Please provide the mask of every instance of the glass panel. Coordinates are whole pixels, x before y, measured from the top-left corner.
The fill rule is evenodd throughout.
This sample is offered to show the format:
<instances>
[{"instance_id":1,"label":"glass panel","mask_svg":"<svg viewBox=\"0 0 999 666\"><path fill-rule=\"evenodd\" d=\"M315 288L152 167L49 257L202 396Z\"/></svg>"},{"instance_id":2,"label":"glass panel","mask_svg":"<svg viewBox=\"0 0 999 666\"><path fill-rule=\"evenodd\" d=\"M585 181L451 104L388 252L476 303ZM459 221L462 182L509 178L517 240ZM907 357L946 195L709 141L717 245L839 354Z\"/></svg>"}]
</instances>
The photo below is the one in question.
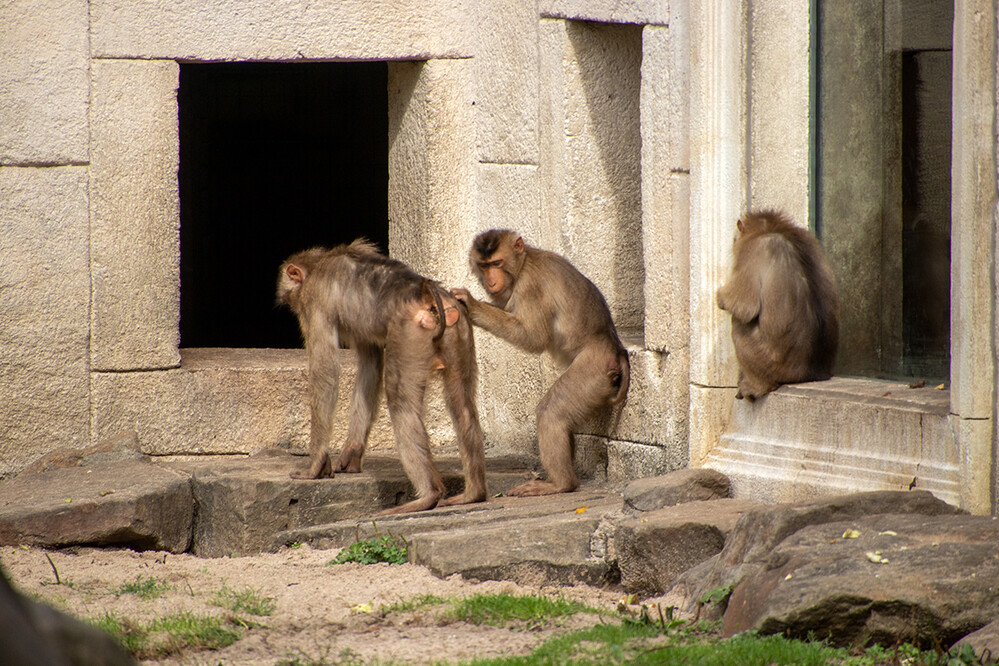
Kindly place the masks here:
<instances>
[{"instance_id":1,"label":"glass panel","mask_svg":"<svg viewBox=\"0 0 999 666\"><path fill-rule=\"evenodd\" d=\"M816 0L817 39L816 227L837 277L842 301L841 341L837 374L877 377L943 379L948 375L949 325L950 146L952 3L945 0Z\"/></svg>"}]
</instances>

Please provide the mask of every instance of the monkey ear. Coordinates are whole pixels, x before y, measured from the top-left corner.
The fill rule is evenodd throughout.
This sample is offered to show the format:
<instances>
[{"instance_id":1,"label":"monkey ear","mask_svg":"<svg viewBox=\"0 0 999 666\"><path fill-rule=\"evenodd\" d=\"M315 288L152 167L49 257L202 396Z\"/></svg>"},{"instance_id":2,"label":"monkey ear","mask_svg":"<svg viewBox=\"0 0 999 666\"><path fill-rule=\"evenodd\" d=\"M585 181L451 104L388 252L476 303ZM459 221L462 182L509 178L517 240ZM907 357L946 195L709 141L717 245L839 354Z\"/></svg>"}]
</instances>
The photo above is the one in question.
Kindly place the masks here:
<instances>
[{"instance_id":1,"label":"monkey ear","mask_svg":"<svg viewBox=\"0 0 999 666\"><path fill-rule=\"evenodd\" d=\"M514 241L513 245L514 251L521 255L525 250L525 244L522 238L523 237L519 237Z\"/></svg>"},{"instance_id":2,"label":"monkey ear","mask_svg":"<svg viewBox=\"0 0 999 666\"><path fill-rule=\"evenodd\" d=\"M740 233L744 233L745 231L745 226L742 220L738 218L737 223L737 228Z\"/></svg>"},{"instance_id":3,"label":"monkey ear","mask_svg":"<svg viewBox=\"0 0 999 666\"><path fill-rule=\"evenodd\" d=\"M301 285L305 278L305 270L294 264L289 264L286 268L286 273L291 280L297 284Z\"/></svg>"}]
</instances>

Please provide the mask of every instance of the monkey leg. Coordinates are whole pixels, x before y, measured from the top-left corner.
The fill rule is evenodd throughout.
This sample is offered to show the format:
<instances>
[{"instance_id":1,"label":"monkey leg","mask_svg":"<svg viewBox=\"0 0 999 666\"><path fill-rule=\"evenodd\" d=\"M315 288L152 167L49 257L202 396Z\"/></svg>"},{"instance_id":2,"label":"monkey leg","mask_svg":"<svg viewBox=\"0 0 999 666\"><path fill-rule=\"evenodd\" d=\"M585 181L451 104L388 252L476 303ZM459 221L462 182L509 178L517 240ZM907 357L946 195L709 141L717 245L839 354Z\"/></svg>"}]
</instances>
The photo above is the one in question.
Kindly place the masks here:
<instances>
[{"instance_id":1,"label":"monkey leg","mask_svg":"<svg viewBox=\"0 0 999 666\"><path fill-rule=\"evenodd\" d=\"M334 472L358 473L362 471L362 462L370 429L377 414L379 394L381 390L384 353L378 345L357 345L357 371L350 413L346 442L333 469Z\"/></svg>"},{"instance_id":2,"label":"monkey leg","mask_svg":"<svg viewBox=\"0 0 999 666\"><path fill-rule=\"evenodd\" d=\"M608 403L615 391L605 371L607 364L605 350L589 349L579 354L566 371L553 385L542 399L537 408L537 435L541 462L548 476L547 480L532 480L513 489L507 494L513 496L535 496L571 492L580 485L573 467L573 431L576 426L602 406Z\"/></svg>"},{"instance_id":3,"label":"monkey leg","mask_svg":"<svg viewBox=\"0 0 999 666\"><path fill-rule=\"evenodd\" d=\"M311 462L309 469L305 472L295 471L290 474L291 478L306 480L333 477L333 469L327 448L329 440L331 421L337 403L339 370L338 357L330 345L311 343L307 341L307 351L309 359L310 433L309 451Z\"/></svg>"},{"instance_id":4,"label":"monkey leg","mask_svg":"<svg viewBox=\"0 0 999 666\"><path fill-rule=\"evenodd\" d=\"M408 335L400 340L397 346L389 345L386 361L386 395L397 446L404 470L415 488L417 499L383 511L378 515L388 515L426 510L435 507L445 492L443 481L432 461L427 433L422 418L424 395L434 354L428 333L424 330L421 335Z\"/></svg>"},{"instance_id":5,"label":"monkey leg","mask_svg":"<svg viewBox=\"0 0 999 666\"><path fill-rule=\"evenodd\" d=\"M464 492L439 502L438 506L446 506L486 501L487 495L485 473L483 433L481 429L475 400L476 390L476 370L470 330L466 340L456 332L448 333L444 343L452 345L444 359L444 380L445 400L457 435L465 482Z\"/></svg>"}]
</instances>

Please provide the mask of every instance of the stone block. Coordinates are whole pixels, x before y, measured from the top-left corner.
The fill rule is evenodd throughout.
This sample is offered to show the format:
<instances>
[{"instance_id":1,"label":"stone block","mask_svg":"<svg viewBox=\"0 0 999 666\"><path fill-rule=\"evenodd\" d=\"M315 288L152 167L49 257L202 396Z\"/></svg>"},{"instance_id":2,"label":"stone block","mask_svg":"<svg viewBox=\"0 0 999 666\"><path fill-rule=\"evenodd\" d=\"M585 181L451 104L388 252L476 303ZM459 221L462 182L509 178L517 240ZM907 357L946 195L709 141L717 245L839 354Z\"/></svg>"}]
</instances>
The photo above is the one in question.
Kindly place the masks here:
<instances>
[{"instance_id":1,"label":"stone block","mask_svg":"<svg viewBox=\"0 0 999 666\"><path fill-rule=\"evenodd\" d=\"M194 500L189 476L148 462L131 460L92 468L74 467L19 477L0 483L0 543L7 545L36 545L46 547L59 547L79 544L127 547L140 550L155 549L179 553L187 550L191 540L194 511Z\"/></svg>"},{"instance_id":2,"label":"stone block","mask_svg":"<svg viewBox=\"0 0 999 666\"><path fill-rule=\"evenodd\" d=\"M519 232L529 244L539 243L542 236L540 225L540 207L539 170L537 166L525 164L491 164L481 163L475 166L476 178L476 227L467 238L462 260L467 257L474 235L492 228L512 228ZM468 268L466 281L475 281L472 272Z\"/></svg>"},{"instance_id":3,"label":"stone block","mask_svg":"<svg viewBox=\"0 0 999 666\"><path fill-rule=\"evenodd\" d=\"M728 498L731 494L730 481L722 474L714 470L706 469L681 469L662 476L641 478L631 482L626 486L622 494L625 511L647 512L684 503Z\"/></svg>"},{"instance_id":4,"label":"stone block","mask_svg":"<svg viewBox=\"0 0 999 666\"><path fill-rule=\"evenodd\" d=\"M85 0L17 0L0 5L0 60L4 65L0 70L0 97L4 102L0 115L0 164L47 165L85 164L88 160L88 131L87 118L89 93L88 4Z\"/></svg>"},{"instance_id":5,"label":"stone block","mask_svg":"<svg viewBox=\"0 0 999 666\"><path fill-rule=\"evenodd\" d=\"M179 362L179 226L177 93L179 70L176 61L92 61L91 144L90 192L92 213L91 250L92 289L91 360L93 370L130 370L175 367Z\"/></svg>"},{"instance_id":6,"label":"stone block","mask_svg":"<svg viewBox=\"0 0 999 666\"><path fill-rule=\"evenodd\" d=\"M471 94L472 64L467 60L435 60L427 62L389 63L389 170L392 175L389 182L390 254L422 274L448 285L464 284L467 280L467 263L453 258L467 257L475 211L473 100Z\"/></svg>"},{"instance_id":7,"label":"stone block","mask_svg":"<svg viewBox=\"0 0 999 666\"><path fill-rule=\"evenodd\" d=\"M0 410L0 477L11 475L54 446L80 448L89 444L89 376L88 372L89 300L87 170L83 167L28 168L0 166L0 276L3 301L0 329L0 385L4 386Z\"/></svg>"},{"instance_id":8,"label":"stone block","mask_svg":"<svg viewBox=\"0 0 999 666\"><path fill-rule=\"evenodd\" d=\"M657 0L627 0L611 2L588 2L584 0L540 0L539 9L541 16L574 20L614 23L652 24L665 26L671 22L670 3Z\"/></svg>"},{"instance_id":9,"label":"stone block","mask_svg":"<svg viewBox=\"0 0 999 666\"><path fill-rule=\"evenodd\" d=\"M308 450L309 410L306 359L303 350L187 350L180 369L164 371L128 373L93 373L93 436L96 441L134 428L143 451L155 455L249 453L280 443L302 451ZM456 437L444 404L440 381L433 381L428 388L424 417L433 448L448 446ZM345 440L356 366L354 352L342 350L340 387L330 444L335 452ZM382 394L378 414L369 437L369 450L394 450L394 435Z\"/></svg>"},{"instance_id":10,"label":"stone block","mask_svg":"<svg viewBox=\"0 0 999 666\"><path fill-rule=\"evenodd\" d=\"M533 165L539 164L537 131L538 97L537 37L538 17L534 3L517 0L499 0L478 5L474 13L476 21L474 50L475 84L475 116L478 160L483 163ZM536 204L532 210L536 216Z\"/></svg>"},{"instance_id":11,"label":"stone block","mask_svg":"<svg viewBox=\"0 0 999 666\"><path fill-rule=\"evenodd\" d=\"M315 3L304 0L276 3L265 0L228 0L164 2L137 4L103 0L91 4L92 51L95 57L218 60L290 60L301 59L418 60L467 57L472 53L465 42L472 34L468 13L461 5L445 0L404 0L389 2L358 0Z\"/></svg>"},{"instance_id":12,"label":"stone block","mask_svg":"<svg viewBox=\"0 0 999 666\"><path fill-rule=\"evenodd\" d=\"M607 482L612 483L620 483L646 477L660 475L681 468L686 464L685 451L668 449L662 446L631 442L611 440L607 446Z\"/></svg>"},{"instance_id":13,"label":"stone block","mask_svg":"<svg viewBox=\"0 0 999 666\"><path fill-rule=\"evenodd\" d=\"M520 351L508 343L478 329L476 333L476 340L479 375L479 412L488 450L491 454L502 455L506 454L537 456L535 408L551 384L543 370L545 362L543 357Z\"/></svg>"},{"instance_id":14,"label":"stone block","mask_svg":"<svg viewBox=\"0 0 999 666\"><path fill-rule=\"evenodd\" d=\"M808 4L793 3L779 7L772 4L752 4L750 20L752 52L750 115L750 176L751 208L781 208L802 226L808 226L809 198L809 77L810 37Z\"/></svg>"},{"instance_id":15,"label":"stone block","mask_svg":"<svg viewBox=\"0 0 999 666\"><path fill-rule=\"evenodd\" d=\"M689 42L685 23L677 16L668 28L646 25L642 34L641 93L641 141L642 250L644 258L644 347L661 351L676 351L689 345L689 298L690 264L689 256L690 158L688 110L689 82Z\"/></svg>"},{"instance_id":16,"label":"stone block","mask_svg":"<svg viewBox=\"0 0 999 666\"><path fill-rule=\"evenodd\" d=\"M667 456L684 461L677 466L686 466L688 419L687 407L688 393L686 350L682 348L674 352L645 351L631 348L629 352L630 370L630 382L628 396L610 433L613 439L659 445L669 452ZM594 431L599 434L606 431L599 429Z\"/></svg>"},{"instance_id":17,"label":"stone block","mask_svg":"<svg viewBox=\"0 0 999 666\"><path fill-rule=\"evenodd\" d=\"M409 548L410 560L428 567L435 575L443 578L456 573L473 580L510 580L526 585L570 585L582 583L597 586L610 582L615 575L605 559L591 556L590 542L600 523L601 517L584 512L558 518L548 517L521 520L492 527L478 528L473 531L451 530L419 534L412 537ZM483 547L484 544L502 544L502 547Z\"/></svg>"},{"instance_id":18,"label":"stone block","mask_svg":"<svg viewBox=\"0 0 999 666\"><path fill-rule=\"evenodd\" d=\"M743 513L760 505L752 501L729 499L718 499L709 501L696 501L644 513L640 517L620 522L614 536L614 547L621 572L621 582L626 591L652 596L667 592L679 575L719 553L725 545L725 540Z\"/></svg>"},{"instance_id":19,"label":"stone block","mask_svg":"<svg viewBox=\"0 0 999 666\"><path fill-rule=\"evenodd\" d=\"M542 224L561 231L554 244L541 246L564 255L603 292L619 329L640 331L644 323L644 269L642 249L640 92L642 47L641 28L634 26L545 20L540 28L541 108L539 117L541 153L550 156L542 173Z\"/></svg>"}]
</instances>

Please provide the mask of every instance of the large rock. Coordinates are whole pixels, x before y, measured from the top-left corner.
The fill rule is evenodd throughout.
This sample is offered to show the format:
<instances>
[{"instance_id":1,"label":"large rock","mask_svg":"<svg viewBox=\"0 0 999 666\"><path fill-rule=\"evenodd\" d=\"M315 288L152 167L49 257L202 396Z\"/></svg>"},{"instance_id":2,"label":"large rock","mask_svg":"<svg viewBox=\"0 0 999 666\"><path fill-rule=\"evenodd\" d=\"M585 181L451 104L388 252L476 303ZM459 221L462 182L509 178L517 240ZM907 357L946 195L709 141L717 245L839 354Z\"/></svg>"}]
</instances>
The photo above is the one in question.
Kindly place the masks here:
<instances>
[{"instance_id":1,"label":"large rock","mask_svg":"<svg viewBox=\"0 0 999 666\"><path fill-rule=\"evenodd\" d=\"M141 550L154 549L185 552L191 542L194 502L189 476L149 462L129 460L92 468L74 467L19 477L0 483L0 545L25 544L56 547L80 544L125 546Z\"/></svg>"},{"instance_id":2,"label":"large rock","mask_svg":"<svg viewBox=\"0 0 999 666\"><path fill-rule=\"evenodd\" d=\"M106 666L123 666L135 663L131 656L122 650L110 635L90 625L63 614L46 605L29 600L17 593L0 570L0 663L21 666L88 666L99 664Z\"/></svg>"},{"instance_id":3,"label":"large rock","mask_svg":"<svg viewBox=\"0 0 999 666\"><path fill-rule=\"evenodd\" d=\"M741 517L722 550L708 567L697 567L696 575L684 574L677 579L674 592L688 600L687 611L696 613L700 602L707 594L718 588L734 587L745 578L767 567L774 548L800 530L810 526L857 519L884 514L938 516L955 516L963 511L940 500L925 491L876 491L841 496L803 503L779 505L749 511Z\"/></svg>"},{"instance_id":4,"label":"large rock","mask_svg":"<svg viewBox=\"0 0 999 666\"><path fill-rule=\"evenodd\" d=\"M966 645L970 646L976 655L980 655L982 664L994 664L999 662L999 620L996 620L959 640L955 646L959 647Z\"/></svg>"},{"instance_id":5,"label":"large rock","mask_svg":"<svg viewBox=\"0 0 999 666\"><path fill-rule=\"evenodd\" d=\"M755 570L734 589L722 622L726 637L747 629L805 639L813 635L839 646L886 645L908 642L924 647L947 646L999 617L999 523L990 517L962 515L937 516L886 514L843 520L805 527L784 539Z\"/></svg>"},{"instance_id":6,"label":"large rock","mask_svg":"<svg viewBox=\"0 0 999 666\"><path fill-rule=\"evenodd\" d=\"M719 499L711 501L690 502L644 513L637 517L619 522L614 537L614 546L621 575L621 583L627 591L648 595L661 594L668 590L679 575L720 552L724 546L727 537L743 513L761 505L750 500Z\"/></svg>"}]
</instances>

